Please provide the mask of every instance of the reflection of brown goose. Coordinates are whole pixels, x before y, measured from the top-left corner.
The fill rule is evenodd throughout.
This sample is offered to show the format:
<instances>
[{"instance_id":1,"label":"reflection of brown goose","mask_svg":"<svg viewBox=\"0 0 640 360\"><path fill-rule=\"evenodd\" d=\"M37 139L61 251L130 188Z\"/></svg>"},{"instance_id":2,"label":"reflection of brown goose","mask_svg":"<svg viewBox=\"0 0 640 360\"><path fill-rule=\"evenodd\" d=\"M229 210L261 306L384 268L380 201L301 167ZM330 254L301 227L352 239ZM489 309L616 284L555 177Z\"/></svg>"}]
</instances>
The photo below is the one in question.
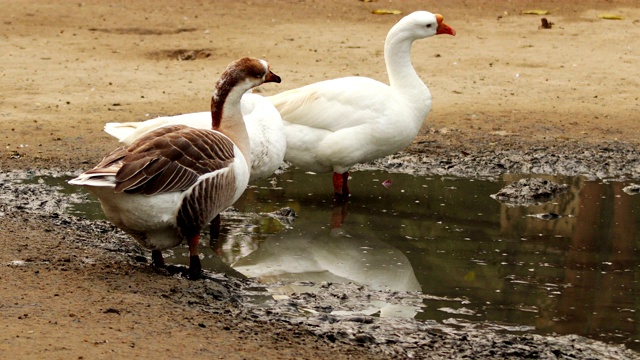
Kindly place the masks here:
<instances>
[{"instance_id":1,"label":"reflection of brown goose","mask_svg":"<svg viewBox=\"0 0 640 360\"><path fill-rule=\"evenodd\" d=\"M115 150L94 168L71 180L71 184L84 186L98 198L108 219L137 240L142 245L152 250L154 265L164 266L161 250L174 247L186 240L189 246L189 278L196 278L200 276L201 265L197 247L201 229L222 211L235 202L245 190L250 176L250 166L249 139L240 108L240 99L246 91L265 82L280 82L280 78L270 71L266 61L252 58L244 58L230 64L217 83L211 102L212 125L210 129L198 129L183 125L166 126L150 132L135 140L132 144Z\"/></svg>"},{"instance_id":2,"label":"reflection of brown goose","mask_svg":"<svg viewBox=\"0 0 640 360\"><path fill-rule=\"evenodd\" d=\"M421 287L416 278L412 267L406 256L396 248L370 236L359 235L356 231L347 232L342 226L347 214L347 204L333 207L330 232L325 227L313 232L302 233L295 228L276 235L266 240L256 251L237 261L232 265L235 269L249 277L256 277L266 282L291 281L325 281L345 283L352 282L369 286L375 289L382 289L398 291L420 291Z\"/></svg>"}]
</instances>

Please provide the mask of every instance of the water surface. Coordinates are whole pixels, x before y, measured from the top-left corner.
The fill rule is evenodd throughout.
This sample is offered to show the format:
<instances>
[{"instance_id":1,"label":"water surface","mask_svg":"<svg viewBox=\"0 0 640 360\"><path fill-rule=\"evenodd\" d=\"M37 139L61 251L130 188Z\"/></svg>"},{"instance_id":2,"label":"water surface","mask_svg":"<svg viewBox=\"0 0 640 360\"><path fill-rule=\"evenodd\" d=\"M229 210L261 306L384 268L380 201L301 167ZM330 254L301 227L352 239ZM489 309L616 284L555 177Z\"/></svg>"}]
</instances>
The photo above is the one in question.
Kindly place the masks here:
<instances>
[{"instance_id":1,"label":"water surface","mask_svg":"<svg viewBox=\"0 0 640 360\"><path fill-rule=\"evenodd\" d=\"M353 195L347 205L334 204L331 195L331 175L290 171L248 189L235 206L242 212L250 212L253 216L223 216L222 240L205 252L204 266L217 271L230 265L236 272L268 282L296 284L302 281L352 282L390 291L419 291L427 296L419 306L398 307L381 305L376 311L379 316L402 316L457 325L473 325L544 334L576 334L613 343L622 343L640 351L640 332L638 328L639 284L638 226L640 222L640 196L627 195L621 189L629 183L592 181L577 177L544 177L568 185L570 190L548 203L526 207L507 206L488 196L523 176L507 175L496 181L435 177L425 177L369 171L353 172L350 184ZM293 208L298 216L290 225L263 214L286 206ZM173 261L186 263L186 248L175 252ZM546 220L534 215L558 213L557 219ZM100 217L95 209L74 209ZM283 286L283 292L297 290L296 286ZM391 187L382 186L385 180L391 180Z\"/></svg>"}]
</instances>

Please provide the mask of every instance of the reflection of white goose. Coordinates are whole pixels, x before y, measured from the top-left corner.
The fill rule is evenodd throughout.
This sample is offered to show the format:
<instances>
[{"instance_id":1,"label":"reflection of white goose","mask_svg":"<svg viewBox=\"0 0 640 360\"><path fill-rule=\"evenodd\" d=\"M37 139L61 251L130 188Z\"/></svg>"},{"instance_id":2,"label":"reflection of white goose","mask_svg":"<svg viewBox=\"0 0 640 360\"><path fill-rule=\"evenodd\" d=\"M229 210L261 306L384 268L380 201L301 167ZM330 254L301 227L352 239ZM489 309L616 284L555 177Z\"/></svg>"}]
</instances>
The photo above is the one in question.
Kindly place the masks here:
<instances>
[{"instance_id":1,"label":"reflection of white goose","mask_svg":"<svg viewBox=\"0 0 640 360\"><path fill-rule=\"evenodd\" d=\"M341 226L346 213L346 205L335 207L332 216L332 229L321 228L317 231L301 232L295 228L269 238L254 252L232 264L233 268L247 276L259 278L263 283L304 281L346 283L351 282L366 285L374 289L397 291L420 291L421 287L416 278L412 267L406 256L398 249L375 238L371 233L359 234L354 231L346 232ZM404 310L404 316L412 316L416 313L414 308L399 310L397 306L386 304L379 309L384 314L385 310L394 312L394 317Z\"/></svg>"}]
</instances>

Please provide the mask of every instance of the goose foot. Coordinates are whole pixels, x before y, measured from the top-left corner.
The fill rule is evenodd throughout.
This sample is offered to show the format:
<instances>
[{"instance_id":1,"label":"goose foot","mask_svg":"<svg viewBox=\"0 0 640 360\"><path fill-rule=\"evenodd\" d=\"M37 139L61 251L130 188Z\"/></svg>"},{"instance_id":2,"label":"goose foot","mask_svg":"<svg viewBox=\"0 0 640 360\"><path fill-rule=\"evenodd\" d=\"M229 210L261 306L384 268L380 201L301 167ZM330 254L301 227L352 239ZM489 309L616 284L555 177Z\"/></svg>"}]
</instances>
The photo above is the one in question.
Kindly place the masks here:
<instances>
[{"instance_id":1,"label":"goose foot","mask_svg":"<svg viewBox=\"0 0 640 360\"><path fill-rule=\"evenodd\" d=\"M198 255L194 255L189 257L189 266L188 270L187 277L190 280L197 280L201 278L202 274L202 269L200 259Z\"/></svg>"},{"instance_id":2,"label":"goose foot","mask_svg":"<svg viewBox=\"0 0 640 360\"><path fill-rule=\"evenodd\" d=\"M164 268L165 264L164 259L160 250L152 250L152 265L157 268Z\"/></svg>"},{"instance_id":3,"label":"goose foot","mask_svg":"<svg viewBox=\"0 0 640 360\"><path fill-rule=\"evenodd\" d=\"M171 276L183 272L183 267L172 265L167 265L164 260L163 256L160 250L152 250L152 266L158 273Z\"/></svg>"}]
</instances>

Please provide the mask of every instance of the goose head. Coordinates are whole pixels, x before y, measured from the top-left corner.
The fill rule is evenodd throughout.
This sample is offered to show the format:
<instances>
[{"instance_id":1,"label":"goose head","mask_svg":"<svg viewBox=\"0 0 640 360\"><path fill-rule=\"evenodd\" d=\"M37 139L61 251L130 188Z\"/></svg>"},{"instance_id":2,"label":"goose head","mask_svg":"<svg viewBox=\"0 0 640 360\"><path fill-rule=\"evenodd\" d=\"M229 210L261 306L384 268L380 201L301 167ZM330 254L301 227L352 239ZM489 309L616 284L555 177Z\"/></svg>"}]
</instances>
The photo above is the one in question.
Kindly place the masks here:
<instances>
[{"instance_id":1,"label":"goose head","mask_svg":"<svg viewBox=\"0 0 640 360\"><path fill-rule=\"evenodd\" d=\"M270 66L267 61L255 58L246 57L235 61L229 64L221 76L216 85L216 90L213 97L219 96L226 92L230 92L232 90L236 90L241 94L249 90L266 82L273 82L280 83L282 79L270 70Z\"/></svg>"},{"instance_id":2,"label":"goose head","mask_svg":"<svg viewBox=\"0 0 640 360\"><path fill-rule=\"evenodd\" d=\"M402 30L401 32L411 40L415 40L442 34L447 34L455 36L455 30L443 22L443 16L440 14L435 14L425 11L416 11L402 18L394 27Z\"/></svg>"},{"instance_id":3,"label":"goose head","mask_svg":"<svg viewBox=\"0 0 640 360\"><path fill-rule=\"evenodd\" d=\"M240 116L240 120L242 120L240 109L240 101L244 93L251 89L264 83L271 82L281 83L281 78L270 70L270 67L267 61L261 59L245 57L235 61L228 65L218 81L212 96L211 104L211 108L213 123L213 129L219 129L223 117Z\"/></svg>"},{"instance_id":4,"label":"goose head","mask_svg":"<svg viewBox=\"0 0 640 360\"><path fill-rule=\"evenodd\" d=\"M281 83L280 77L272 72L268 63L264 60L246 57L235 61L228 65L218 81L212 96L211 103L212 129L220 132L228 136L239 149L243 155L248 167L251 167L250 142L241 109L241 101L243 94L252 88L267 82Z\"/></svg>"},{"instance_id":5,"label":"goose head","mask_svg":"<svg viewBox=\"0 0 640 360\"><path fill-rule=\"evenodd\" d=\"M416 11L400 19L389 31L385 41L384 54L387 71L391 88L406 99L415 112L421 115L416 117L421 125L424 118L429 112L431 101L431 96L427 87L417 74L411 62L411 48L414 41L442 34L455 35L455 30L443 22L443 16L426 11Z\"/></svg>"}]
</instances>

